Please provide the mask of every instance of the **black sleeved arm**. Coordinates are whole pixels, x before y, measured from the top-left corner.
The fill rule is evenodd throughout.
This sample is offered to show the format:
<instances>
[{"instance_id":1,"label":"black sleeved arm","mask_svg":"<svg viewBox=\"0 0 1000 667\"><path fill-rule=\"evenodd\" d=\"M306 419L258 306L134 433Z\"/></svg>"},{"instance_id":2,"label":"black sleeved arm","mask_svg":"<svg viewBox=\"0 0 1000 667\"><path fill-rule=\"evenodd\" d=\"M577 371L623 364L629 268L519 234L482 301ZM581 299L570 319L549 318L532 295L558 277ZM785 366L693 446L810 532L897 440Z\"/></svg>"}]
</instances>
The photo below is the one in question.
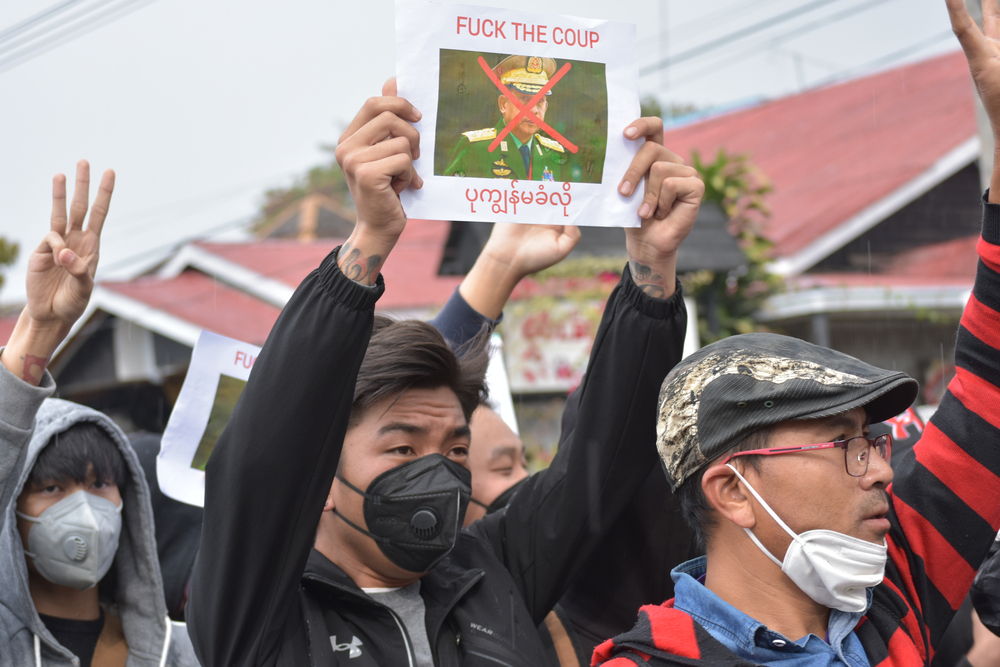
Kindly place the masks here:
<instances>
[{"instance_id":1,"label":"black sleeved arm","mask_svg":"<svg viewBox=\"0 0 1000 667\"><path fill-rule=\"evenodd\" d=\"M203 667L274 665L289 615L296 612L300 578L315 537L316 528L337 467L350 412L356 377L372 331L374 306L383 289L380 277L376 287L365 287L347 279L337 267L335 250L305 279L281 313L255 365L247 385L207 465L205 509L201 549L194 568L190 598L186 611L191 638Z\"/></svg>"},{"instance_id":2,"label":"black sleeved arm","mask_svg":"<svg viewBox=\"0 0 1000 667\"><path fill-rule=\"evenodd\" d=\"M470 306L462 296L457 287L444 307L429 323L439 331L453 349L459 349L484 329L494 330L502 320L502 313L500 319L493 320L481 314Z\"/></svg>"},{"instance_id":3,"label":"black sleeved arm","mask_svg":"<svg viewBox=\"0 0 1000 667\"><path fill-rule=\"evenodd\" d=\"M472 530L487 538L514 578L537 623L541 622L628 504L634 493L654 468L659 466L655 445L656 407L660 386L667 373L681 358L687 318L680 286L668 300L655 300L638 290L626 266L622 281L609 298L578 396L579 408L572 423L565 422L560 448L549 469L527 480L505 511L490 515L473 525Z\"/></svg>"}]
</instances>

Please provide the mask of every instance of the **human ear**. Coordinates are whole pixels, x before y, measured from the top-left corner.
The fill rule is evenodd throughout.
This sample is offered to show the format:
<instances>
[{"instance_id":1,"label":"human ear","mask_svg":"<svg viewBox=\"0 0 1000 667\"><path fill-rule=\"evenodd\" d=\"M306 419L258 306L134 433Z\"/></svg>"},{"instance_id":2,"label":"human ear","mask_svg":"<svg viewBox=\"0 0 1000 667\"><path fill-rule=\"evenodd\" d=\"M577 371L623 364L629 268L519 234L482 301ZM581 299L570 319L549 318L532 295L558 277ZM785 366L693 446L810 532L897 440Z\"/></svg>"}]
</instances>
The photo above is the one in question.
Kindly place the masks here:
<instances>
[{"instance_id":1,"label":"human ear","mask_svg":"<svg viewBox=\"0 0 1000 667\"><path fill-rule=\"evenodd\" d=\"M753 506L748 495L744 491L734 471L726 465L715 465L706 470L702 479L702 486L703 492L709 504L724 518L742 528L753 528L756 523Z\"/></svg>"},{"instance_id":2,"label":"human ear","mask_svg":"<svg viewBox=\"0 0 1000 667\"><path fill-rule=\"evenodd\" d=\"M323 512L331 511L335 508L334 491L334 487L339 481L335 478L331 485L329 492L323 507Z\"/></svg>"}]
</instances>

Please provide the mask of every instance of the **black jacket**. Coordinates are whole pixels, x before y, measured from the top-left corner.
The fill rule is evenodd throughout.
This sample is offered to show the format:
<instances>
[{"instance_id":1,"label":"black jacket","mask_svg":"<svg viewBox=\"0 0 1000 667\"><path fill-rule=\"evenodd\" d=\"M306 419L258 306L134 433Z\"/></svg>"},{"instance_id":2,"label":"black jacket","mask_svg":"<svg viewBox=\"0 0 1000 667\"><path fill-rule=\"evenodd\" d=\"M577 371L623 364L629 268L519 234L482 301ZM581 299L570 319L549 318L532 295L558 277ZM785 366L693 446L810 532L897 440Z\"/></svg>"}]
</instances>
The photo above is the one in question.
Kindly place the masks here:
<instances>
[{"instance_id":1,"label":"black jacket","mask_svg":"<svg viewBox=\"0 0 1000 667\"><path fill-rule=\"evenodd\" d=\"M337 466L352 402L354 382L370 336L374 305L384 287L366 288L343 277L332 253L301 285L280 316L257 361L248 384L208 464L202 545L195 567L187 615L192 638L203 667L246 665L408 665L408 637L393 613L368 598L341 570L312 548L317 524ZM636 288L627 269L621 283L609 298L580 393L580 409L570 442L545 473L531 477L508 508L464 530L451 554L421 580L428 634L437 665L545 665L537 627L630 500L634 490L659 463L655 450L655 408L661 380L680 357L686 318L680 291L665 302L651 299Z\"/></svg>"}]
</instances>

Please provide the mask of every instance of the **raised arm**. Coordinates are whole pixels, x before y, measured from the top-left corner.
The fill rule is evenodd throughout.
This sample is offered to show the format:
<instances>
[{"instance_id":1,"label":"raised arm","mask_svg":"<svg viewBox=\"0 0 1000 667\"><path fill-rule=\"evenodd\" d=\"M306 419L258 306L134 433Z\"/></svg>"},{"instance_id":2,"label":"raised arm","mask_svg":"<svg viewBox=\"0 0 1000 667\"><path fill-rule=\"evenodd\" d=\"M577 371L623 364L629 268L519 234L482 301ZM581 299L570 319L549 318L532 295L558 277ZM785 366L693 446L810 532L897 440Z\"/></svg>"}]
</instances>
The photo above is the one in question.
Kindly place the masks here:
<instances>
[{"instance_id":1,"label":"raised arm","mask_svg":"<svg viewBox=\"0 0 1000 667\"><path fill-rule=\"evenodd\" d=\"M969 13L964 0L946 0L953 31L958 39L966 56L974 83L990 122L994 138L999 137L1000 127L1000 40L1000 8L995 0L982 0L982 31L977 25ZM1000 203L1000 160L995 159L990 184L990 203ZM995 140L993 150L995 158L1000 151Z\"/></svg>"},{"instance_id":2,"label":"raised arm","mask_svg":"<svg viewBox=\"0 0 1000 667\"><path fill-rule=\"evenodd\" d=\"M554 265L563 260L573 249L581 237L580 230L574 226L534 225L511 223L496 223L487 242L472 268L460 286L459 291L468 304L478 312L492 319L499 319L503 308L517 284L525 277Z\"/></svg>"},{"instance_id":3,"label":"raised arm","mask_svg":"<svg viewBox=\"0 0 1000 667\"><path fill-rule=\"evenodd\" d=\"M646 180L645 194L638 213L643 223L640 228L625 228L631 277L644 293L654 298L665 299L675 293L677 254L681 243L691 231L704 193L704 185L695 169L685 165L679 157L663 146L663 124L660 118L642 118L626 127L625 135L630 138L644 137L645 142L633 160L619 188L623 195L632 195L642 177Z\"/></svg>"},{"instance_id":4,"label":"raised arm","mask_svg":"<svg viewBox=\"0 0 1000 667\"><path fill-rule=\"evenodd\" d=\"M912 452L897 467L893 485L893 528L888 537L890 563L886 570L886 581L922 611L932 648L936 647L954 612L959 607L1000 525L1000 424L996 408L1000 399L1000 270L1000 162L996 160L988 202L984 203L982 235L977 247L980 259L972 295L964 310L958 332L955 352L956 374L938 408ZM1000 48L995 40L1000 37L1000 10L996 0L983 2L984 34L971 19L962 0L946 0L954 30L967 56L973 78L995 132L1000 128Z\"/></svg>"},{"instance_id":5,"label":"raised arm","mask_svg":"<svg viewBox=\"0 0 1000 667\"><path fill-rule=\"evenodd\" d=\"M348 242L306 277L283 310L256 361L248 383L208 463L206 471L206 498L201 547L196 561L186 613L193 644L203 667L274 665L287 639L290 652L305 645L284 635L288 617L300 614L297 598L305 566L338 464L350 413L356 377L371 334L375 303L383 289L378 273L406 223L397 193L420 180L411 170L418 135L409 123L419 116L410 104L395 95L395 82L389 82L382 97L369 99L342 137L336 153L357 206L358 222ZM309 664L309 654L292 655L293 664Z\"/></svg>"},{"instance_id":6,"label":"raised arm","mask_svg":"<svg viewBox=\"0 0 1000 667\"><path fill-rule=\"evenodd\" d=\"M621 282L610 298L589 359L587 372L579 389L579 409L574 423L562 425L573 431L561 439L561 449L548 470L527 480L504 512L487 516L470 529L488 537L514 577L537 622L541 621L615 522L637 488L658 463L654 444L656 401L661 380L680 358L687 318L674 271L678 247L693 225L704 188L693 169L686 167L656 140L656 119L641 119L629 127L650 138L633 161L625 180L634 192L640 178L647 178L647 195L653 203L645 210L641 228L627 231L630 261L649 269L636 278L628 266Z\"/></svg>"},{"instance_id":7,"label":"raised arm","mask_svg":"<svg viewBox=\"0 0 1000 667\"><path fill-rule=\"evenodd\" d=\"M375 284L381 268L405 227L406 218L398 194L411 185L419 190L423 181L412 168L412 163L419 155L419 134L409 121L416 122L422 114L403 98L396 97L396 81L392 78L384 84L381 97L370 98L340 138L335 155L344 173L355 203L357 219L354 229L338 256L337 264L348 278L366 286Z\"/></svg>"},{"instance_id":8,"label":"raised arm","mask_svg":"<svg viewBox=\"0 0 1000 667\"><path fill-rule=\"evenodd\" d=\"M558 226L496 223L487 242L470 271L440 313L430 321L453 347L459 347L474 336L485 326L496 326L501 316L502 310L516 286L524 277L554 265L563 260L575 247L581 236L576 226Z\"/></svg>"},{"instance_id":9,"label":"raised arm","mask_svg":"<svg viewBox=\"0 0 1000 667\"><path fill-rule=\"evenodd\" d=\"M51 228L30 257L26 284L28 301L0 358L3 366L0 370L0 506L6 507L11 496L21 490L10 488L7 483L32 433L35 414L43 401L55 390L52 380L45 372L49 359L86 307L90 297L99 254L100 237L114 186L114 172L105 172L85 230L89 196L89 165L85 160L78 163L74 200L67 217L66 204L66 178L61 174L54 177Z\"/></svg>"},{"instance_id":10,"label":"raised arm","mask_svg":"<svg viewBox=\"0 0 1000 667\"><path fill-rule=\"evenodd\" d=\"M50 230L29 258L26 286L28 301L0 358L6 368L22 380L36 386L41 382L49 359L86 307L92 292L99 254L100 236L110 203L115 177L114 171L108 170L104 173L90 216L89 224L83 229L88 210L90 171L89 164L82 160L77 165L76 184L73 201L67 217L65 175L59 174L53 178L53 200Z\"/></svg>"}]
</instances>

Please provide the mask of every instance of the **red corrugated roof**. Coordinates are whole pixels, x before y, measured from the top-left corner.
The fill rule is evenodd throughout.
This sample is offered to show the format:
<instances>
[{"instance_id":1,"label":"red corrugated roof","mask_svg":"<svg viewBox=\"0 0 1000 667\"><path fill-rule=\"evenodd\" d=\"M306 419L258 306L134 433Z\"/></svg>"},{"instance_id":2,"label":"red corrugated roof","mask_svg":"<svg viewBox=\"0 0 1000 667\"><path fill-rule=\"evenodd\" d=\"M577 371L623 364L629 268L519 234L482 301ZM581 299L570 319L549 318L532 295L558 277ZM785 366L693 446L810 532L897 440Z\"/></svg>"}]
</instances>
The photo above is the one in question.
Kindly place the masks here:
<instances>
[{"instance_id":1,"label":"red corrugated roof","mask_svg":"<svg viewBox=\"0 0 1000 667\"><path fill-rule=\"evenodd\" d=\"M453 291L461 283L461 277L436 275L450 228L450 223L442 221L410 220L382 270L388 288L376 307L381 310L417 309L443 306ZM228 244L212 243L199 243L200 248L234 263L293 287L299 284L341 240L322 239L312 243L303 243L292 240L267 240L251 243Z\"/></svg>"},{"instance_id":2,"label":"red corrugated roof","mask_svg":"<svg viewBox=\"0 0 1000 667\"><path fill-rule=\"evenodd\" d=\"M377 304L377 308L394 310L439 307L444 305L454 290L461 282L462 276L441 276L437 275L450 228L450 223L445 221L410 220L382 270L386 285L386 291Z\"/></svg>"},{"instance_id":3,"label":"red corrugated roof","mask_svg":"<svg viewBox=\"0 0 1000 667\"><path fill-rule=\"evenodd\" d=\"M103 287L202 328L261 346L278 316L280 309L195 269L187 269L175 278L164 279L153 276L141 277L128 282L102 282ZM382 270L388 288L376 306L380 310L424 309L443 306L462 277L438 277L437 271L449 229L449 222L414 220L409 222ZM306 244L295 241L275 240L236 244L200 243L202 249L229 261L293 287L298 285L340 241L325 239Z\"/></svg>"},{"instance_id":4,"label":"red corrugated roof","mask_svg":"<svg viewBox=\"0 0 1000 667\"><path fill-rule=\"evenodd\" d=\"M311 243L303 243L295 240L275 239L268 239L251 243L197 243L199 247L214 255L295 288L315 268L319 265L325 256L337 246L343 243L343 240L321 239Z\"/></svg>"},{"instance_id":5,"label":"red corrugated roof","mask_svg":"<svg viewBox=\"0 0 1000 667\"><path fill-rule=\"evenodd\" d=\"M721 146L731 153L747 153L775 185L767 200L773 214L762 227L763 234L775 243L776 256L791 255L929 169L936 161L977 133L972 88L967 62L959 51L890 71L782 99L669 131L665 136L665 145L689 160L693 148L709 161Z\"/></svg>"},{"instance_id":6,"label":"red corrugated roof","mask_svg":"<svg viewBox=\"0 0 1000 667\"><path fill-rule=\"evenodd\" d=\"M175 278L166 280L154 277L143 277L127 282L101 282L103 287L207 330L257 345L262 345L278 316L280 309L238 290L232 288L199 271L186 270Z\"/></svg>"}]
</instances>

